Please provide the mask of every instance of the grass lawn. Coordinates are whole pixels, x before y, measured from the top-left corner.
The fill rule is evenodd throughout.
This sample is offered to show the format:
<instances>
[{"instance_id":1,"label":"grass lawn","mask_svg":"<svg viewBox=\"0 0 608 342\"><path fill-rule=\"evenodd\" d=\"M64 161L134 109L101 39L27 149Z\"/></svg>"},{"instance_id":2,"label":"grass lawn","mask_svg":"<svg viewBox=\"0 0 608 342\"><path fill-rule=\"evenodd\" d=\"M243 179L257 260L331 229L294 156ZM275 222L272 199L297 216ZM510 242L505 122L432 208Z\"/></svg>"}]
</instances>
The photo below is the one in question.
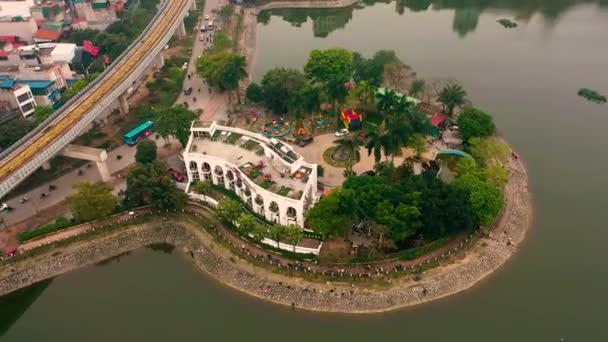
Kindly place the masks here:
<instances>
[{"instance_id":1,"label":"grass lawn","mask_svg":"<svg viewBox=\"0 0 608 342\"><path fill-rule=\"evenodd\" d=\"M347 168L348 163L347 161L341 162L343 161L335 161L332 157L332 156L335 151L337 147L335 146L334 146L327 149L323 152L323 158L326 163L335 167L343 168ZM351 160L351 166L356 164L359 160Z\"/></svg>"},{"instance_id":2,"label":"grass lawn","mask_svg":"<svg viewBox=\"0 0 608 342\"><path fill-rule=\"evenodd\" d=\"M282 186L277 193L278 195L282 196L286 196L291 190L292 189L284 186Z\"/></svg>"},{"instance_id":3,"label":"grass lawn","mask_svg":"<svg viewBox=\"0 0 608 342\"><path fill-rule=\"evenodd\" d=\"M259 143L253 140L248 140L242 147L248 150L253 150L257 147L260 146Z\"/></svg>"},{"instance_id":4,"label":"grass lawn","mask_svg":"<svg viewBox=\"0 0 608 342\"><path fill-rule=\"evenodd\" d=\"M232 133L226 140L227 143L232 144L234 145L242 136L242 134L236 133Z\"/></svg>"}]
</instances>

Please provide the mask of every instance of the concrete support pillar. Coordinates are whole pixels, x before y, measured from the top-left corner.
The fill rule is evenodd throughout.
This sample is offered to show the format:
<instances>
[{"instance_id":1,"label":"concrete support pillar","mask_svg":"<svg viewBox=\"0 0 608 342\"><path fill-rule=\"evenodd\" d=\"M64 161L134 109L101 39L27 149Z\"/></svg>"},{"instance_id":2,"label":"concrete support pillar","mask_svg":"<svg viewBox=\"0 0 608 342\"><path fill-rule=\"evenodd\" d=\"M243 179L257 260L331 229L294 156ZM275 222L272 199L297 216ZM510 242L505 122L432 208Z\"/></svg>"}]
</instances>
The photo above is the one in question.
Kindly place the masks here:
<instances>
[{"instance_id":1,"label":"concrete support pillar","mask_svg":"<svg viewBox=\"0 0 608 342\"><path fill-rule=\"evenodd\" d=\"M119 97L120 110L122 114L127 114L129 111L129 106L127 97L126 93L120 96Z\"/></svg>"},{"instance_id":2,"label":"concrete support pillar","mask_svg":"<svg viewBox=\"0 0 608 342\"><path fill-rule=\"evenodd\" d=\"M179 39L181 39L185 38L186 34L185 23L184 25L183 19L177 29L176 33L177 33Z\"/></svg>"},{"instance_id":3,"label":"concrete support pillar","mask_svg":"<svg viewBox=\"0 0 608 342\"><path fill-rule=\"evenodd\" d=\"M159 69L163 67L165 62L164 57L162 53L163 52L160 52L156 59L155 64L158 69L159 67Z\"/></svg>"},{"instance_id":4,"label":"concrete support pillar","mask_svg":"<svg viewBox=\"0 0 608 342\"><path fill-rule=\"evenodd\" d=\"M51 165L49 161L48 160L46 161L42 164L42 169L45 170L49 170L51 169Z\"/></svg>"},{"instance_id":5,"label":"concrete support pillar","mask_svg":"<svg viewBox=\"0 0 608 342\"><path fill-rule=\"evenodd\" d=\"M102 181L105 182L109 181L111 178L110 172L106 162L105 160L103 161L96 161L96 165L98 169Z\"/></svg>"}]
</instances>

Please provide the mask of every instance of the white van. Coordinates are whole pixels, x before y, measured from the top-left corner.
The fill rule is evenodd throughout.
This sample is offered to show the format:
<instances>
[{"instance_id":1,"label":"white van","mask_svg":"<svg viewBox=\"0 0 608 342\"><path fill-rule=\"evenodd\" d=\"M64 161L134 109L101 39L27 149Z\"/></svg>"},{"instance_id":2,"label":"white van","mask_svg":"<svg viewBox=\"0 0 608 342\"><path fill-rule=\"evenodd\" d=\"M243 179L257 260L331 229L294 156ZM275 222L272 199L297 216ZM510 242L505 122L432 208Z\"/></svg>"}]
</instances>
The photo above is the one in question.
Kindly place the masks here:
<instances>
[{"instance_id":1,"label":"white van","mask_svg":"<svg viewBox=\"0 0 608 342\"><path fill-rule=\"evenodd\" d=\"M212 21L208 22L207 26L208 30L213 30L214 28L214 23L215 22Z\"/></svg>"}]
</instances>

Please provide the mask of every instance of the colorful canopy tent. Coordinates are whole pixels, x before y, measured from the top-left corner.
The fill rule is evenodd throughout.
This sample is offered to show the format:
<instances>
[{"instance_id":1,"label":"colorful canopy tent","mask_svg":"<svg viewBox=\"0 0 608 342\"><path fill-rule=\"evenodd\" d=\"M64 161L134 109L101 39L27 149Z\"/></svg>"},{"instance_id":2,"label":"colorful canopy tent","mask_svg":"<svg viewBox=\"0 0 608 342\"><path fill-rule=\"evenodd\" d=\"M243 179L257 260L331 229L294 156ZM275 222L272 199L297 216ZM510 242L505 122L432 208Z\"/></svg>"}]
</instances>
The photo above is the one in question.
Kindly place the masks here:
<instances>
[{"instance_id":1,"label":"colorful canopy tent","mask_svg":"<svg viewBox=\"0 0 608 342\"><path fill-rule=\"evenodd\" d=\"M346 128L350 130L356 130L360 128L363 120L363 116L361 113L357 113L354 109L346 109L341 112L341 118Z\"/></svg>"}]
</instances>

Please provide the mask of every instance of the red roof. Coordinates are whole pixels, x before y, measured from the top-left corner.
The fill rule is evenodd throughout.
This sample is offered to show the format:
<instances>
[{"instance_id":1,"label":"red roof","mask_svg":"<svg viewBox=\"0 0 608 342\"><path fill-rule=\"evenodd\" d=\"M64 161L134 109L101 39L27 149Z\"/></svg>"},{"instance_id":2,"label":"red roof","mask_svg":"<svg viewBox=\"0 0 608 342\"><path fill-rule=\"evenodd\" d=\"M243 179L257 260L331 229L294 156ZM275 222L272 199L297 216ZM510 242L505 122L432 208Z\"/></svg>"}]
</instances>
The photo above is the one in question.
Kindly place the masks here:
<instances>
[{"instance_id":1,"label":"red roof","mask_svg":"<svg viewBox=\"0 0 608 342\"><path fill-rule=\"evenodd\" d=\"M0 50L0 57L5 57L7 56L12 52L8 51Z\"/></svg>"},{"instance_id":2,"label":"red roof","mask_svg":"<svg viewBox=\"0 0 608 342\"><path fill-rule=\"evenodd\" d=\"M430 122L431 125L437 127L441 125L447 118L447 115L446 115L442 113L437 113L431 117Z\"/></svg>"},{"instance_id":3,"label":"red roof","mask_svg":"<svg viewBox=\"0 0 608 342\"><path fill-rule=\"evenodd\" d=\"M72 24L77 24L82 22L86 22L86 20L82 18L76 18L72 20Z\"/></svg>"},{"instance_id":4,"label":"red roof","mask_svg":"<svg viewBox=\"0 0 608 342\"><path fill-rule=\"evenodd\" d=\"M18 48L27 45L24 43L12 43L13 49L17 49Z\"/></svg>"},{"instance_id":5,"label":"red roof","mask_svg":"<svg viewBox=\"0 0 608 342\"><path fill-rule=\"evenodd\" d=\"M36 23L37 27L41 27L45 22L45 20L43 19L36 19Z\"/></svg>"},{"instance_id":6,"label":"red roof","mask_svg":"<svg viewBox=\"0 0 608 342\"><path fill-rule=\"evenodd\" d=\"M34 38L35 38L43 40L48 40L55 41L59 39L61 35L61 32L59 32L47 29L40 29L34 34Z\"/></svg>"}]
</instances>

